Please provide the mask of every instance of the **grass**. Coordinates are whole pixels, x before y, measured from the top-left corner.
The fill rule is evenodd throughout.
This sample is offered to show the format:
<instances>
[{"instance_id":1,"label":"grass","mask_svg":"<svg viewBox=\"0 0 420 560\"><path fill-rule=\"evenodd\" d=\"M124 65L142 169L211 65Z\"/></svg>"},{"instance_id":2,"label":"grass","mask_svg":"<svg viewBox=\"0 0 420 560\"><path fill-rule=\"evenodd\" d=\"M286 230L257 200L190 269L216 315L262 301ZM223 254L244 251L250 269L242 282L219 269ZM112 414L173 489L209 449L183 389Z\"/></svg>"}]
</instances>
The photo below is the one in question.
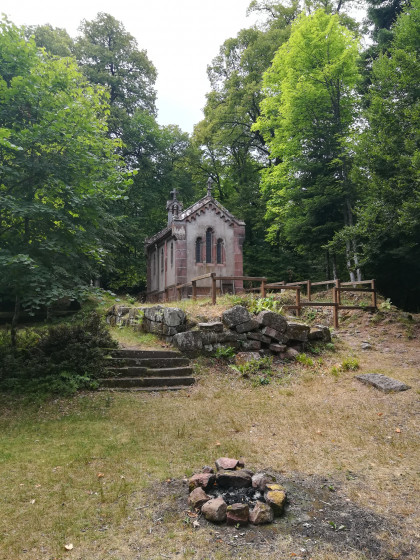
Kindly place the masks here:
<instances>
[{"instance_id":1,"label":"grass","mask_svg":"<svg viewBox=\"0 0 420 560\"><path fill-rule=\"evenodd\" d=\"M227 530L225 539L203 526L195 531L187 514L187 490L182 480L220 456L243 457L248 468L273 470L287 476L322 477L348 500L378 515L404 521L404 543L415 542L418 519L418 449L416 416L418 391L386 395L354 381L355 370L395 375L395 354L356 353L338 338L329 352L302 357L299 362L273 367L270 384L257 386L220 360L201 358L195 361L196 385L188 391L163 394L123 394L83 393L72 399L57 399L40 403L0 395L0 560L101 560L105 559L122 560L170 558L268 560L298 557L306 541L275 533L277 526L258 528L256 541L241 547L232 544L234 528ZM310 552L312 560L364 560L368 557L351 548L337 549L319 539ZM124 328L113 328L114 336L125 346L155 347L164 344L154 336ZM221 315L225 301L213 307L209 301L183 302L183 308L195 317ZM398 369L398 378L411 386L418 373L415 362ZM380 536L398 556L401 543L396 530ZM415 351L417 341L401 338L407 350ZM330 375L334 366L339 367L338 375ZM71 543L73 550L64 550Z\"/></svg>"},{"instance_id":2,"label":"grass","mask_svg":"<svg viewBox=\"0 0 420 560\"><path fill-rule=\"evenodd\" d=\"M214 551L207 530L193 531L185 521L185 510L176 506L179 501L186 503L186 489L172 484L221 456L243 457L250 468L264 467L293 476L293 472L328 476L341 484L350 499L379 513L406 517L408 538L414 529L417 460L414 410L416 397L414 392L386 396L353 381L353 373L343 371L339 383L327 374L308 375L307 366L295 371L286 388L272 385L253 388L238 375L216 361L201 359L199 383L188 393L153 395L117 394L82 394L71 400L61 399L37 405L3 399L0 420L0 458L2 469L0 524L3 529L0 543L1 559L86 558L90 560L173 557L190 558L234 558L233 553L227 543L219 543ZM243 558L288 558L297 546L294 542L282 537L276 544L276 553L243 550ZM313 560L364 557L349 552L344 555L320 544L312 556ZM74 544L73 552L65 552L64 545ZM147 555L135 555L135 546Z\"/></svg>"}]
</instances>

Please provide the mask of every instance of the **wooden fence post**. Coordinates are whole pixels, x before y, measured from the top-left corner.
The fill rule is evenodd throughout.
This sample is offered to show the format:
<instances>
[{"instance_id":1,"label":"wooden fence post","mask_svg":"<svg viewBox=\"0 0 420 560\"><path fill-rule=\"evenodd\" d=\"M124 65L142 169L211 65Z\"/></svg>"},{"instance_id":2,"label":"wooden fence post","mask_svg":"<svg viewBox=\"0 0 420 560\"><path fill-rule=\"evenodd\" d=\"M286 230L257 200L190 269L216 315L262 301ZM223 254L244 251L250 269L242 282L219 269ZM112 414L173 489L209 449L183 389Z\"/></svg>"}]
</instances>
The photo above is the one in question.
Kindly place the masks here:
<instances>
[{"instance_id":1,"label":"wooden fence post","mask_svg":"<svg viewBox=\"0 0 420 560\"><path fill-rule=\"evenodd\" d=\"M299 317L301 313L300 300L300 287L297 287L296 290L296 304L297 308L296 315Z\"/></svg>"},{"instance_id":2,"label":"wooden fence post","mask_svg":"<svg viewBox=\"0 0 420 560\"><path fill-rule=\"evenodd\" d=\"M376 292L375 281L376 280L372 279L371 284L371 289L375 290L372 293L372 305L376 310L377 306L377 299Z\"/></svg>"},{"instance_id":3,"label":"wooden fence post","mask_svg":"<svg viewBox=\"0 0 420 560\"><path fill-rule=\"evenodd\" d=\"M307 298L310 303L311 300L311 280L308 280L307 283Z\"/></svg>"},{"instance_id":4,"label":"wooden fence post","mask_svg":"<svg viewBox=\"0 0 420 560\"><path fill-rule=\"evenodd\" d=\"M192 281L192 299L195 301L197 298L197 294L196 281Z\"/></svg>"},{"instance_id":5,"label":"wooden fence post","mask_svg":"<svg viewBox=\"0 0 420 560\"><path fill-rule=\"evenodd\" d=\"M339 292L337 288L334 285L333 290L333 320L334 328L338 329L338 296Z\"/></svg>"},{"instance_id":6,"label":"wooden fence post","mask_svg":"<svg viewBox=\"0 0 420 560\"><path fill-rule=\"evenodd\" d=\"M211 288L212 300L212 304L215 305L216 303L216 281L215 276L216 278L216 273L211 273L211 278L212 284Z\"/></svg>"},{"instance_id":7,"label":"wooden fence post","mask_svg":"<svg viewBox=\"0 0 420 560\"><path fill-rule=\"evenodd\" d=\"M335 287L337 288L336 298L337 296L336 302L338 305L339 307L341 304L341 293L339 289L341 287L341 283L339 279L336 279L335 283Z\"/></svg>"},{"instance_id":8,"label":"wooden fence post","mask_svg":"<svg viewBox=\"0 0 420 560\"><path fill-rule=\"evenodd\" d=\"M261 282L261 297L264 298L266 297L266 278L264 278Z\"/></svg>"}]
</instances>

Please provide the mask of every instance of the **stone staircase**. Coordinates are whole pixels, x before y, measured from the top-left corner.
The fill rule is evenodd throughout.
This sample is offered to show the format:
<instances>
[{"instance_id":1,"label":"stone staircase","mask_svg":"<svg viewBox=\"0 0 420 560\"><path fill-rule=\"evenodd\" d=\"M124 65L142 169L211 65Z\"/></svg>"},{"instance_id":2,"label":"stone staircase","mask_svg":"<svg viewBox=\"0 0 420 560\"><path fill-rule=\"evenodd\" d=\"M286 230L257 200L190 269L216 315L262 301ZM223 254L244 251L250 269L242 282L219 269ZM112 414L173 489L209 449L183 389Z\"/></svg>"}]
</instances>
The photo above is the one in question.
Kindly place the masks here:
<instances>
[{"instance_id":1,"label":"stone staircase","mask_svg":"<svg viewBox=\"0 0 420 560\"><path fill-rule=\"evenodd\" d=\"M106 370L106 377L100 379L100 390L127 391L143 391L147 392L158 391L171 391L183 389L193 384L196 380L192 376L193 371L188 359L177 352L169 351L120 349L111 351Z\"/></svg>"}]
</instances>

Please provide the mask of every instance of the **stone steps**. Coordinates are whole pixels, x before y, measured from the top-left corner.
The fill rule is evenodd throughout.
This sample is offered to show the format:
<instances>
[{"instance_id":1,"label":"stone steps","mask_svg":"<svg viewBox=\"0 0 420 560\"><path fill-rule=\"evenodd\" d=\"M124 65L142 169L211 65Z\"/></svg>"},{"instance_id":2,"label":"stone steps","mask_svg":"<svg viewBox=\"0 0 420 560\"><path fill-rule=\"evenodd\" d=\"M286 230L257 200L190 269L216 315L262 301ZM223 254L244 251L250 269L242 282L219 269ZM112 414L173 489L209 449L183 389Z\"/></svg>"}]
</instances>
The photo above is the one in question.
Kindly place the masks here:
<instances>
[{"instance_id":1,"label":"stone steps","mask_svg":"<svg viewBox=\"0 0 420 560\"><path fill-rule=\"evenodd\" d=\"M182 367L165 368L159 367L154 368L138 367L114 367L107 370L110 378L126 378L157 377L155 376L164 377L174 377L191 376L193 372L192 367Z\"/></svg>"},{"instance_id":2,"label":"stone steps","mask_svg":"<svg viewBox=\"0 0 420 560\"><path fill-rule=\"evenodd\" d=\"M105 377L100 380L100 390L123 391L144 391L149 392L166 390L170 391L184 389L194 383L193 370L188 359L177 352L169 351L157 351L120 349L111 351L107 361L109 365L106 369Z\"/></svg>"}]
</instances>

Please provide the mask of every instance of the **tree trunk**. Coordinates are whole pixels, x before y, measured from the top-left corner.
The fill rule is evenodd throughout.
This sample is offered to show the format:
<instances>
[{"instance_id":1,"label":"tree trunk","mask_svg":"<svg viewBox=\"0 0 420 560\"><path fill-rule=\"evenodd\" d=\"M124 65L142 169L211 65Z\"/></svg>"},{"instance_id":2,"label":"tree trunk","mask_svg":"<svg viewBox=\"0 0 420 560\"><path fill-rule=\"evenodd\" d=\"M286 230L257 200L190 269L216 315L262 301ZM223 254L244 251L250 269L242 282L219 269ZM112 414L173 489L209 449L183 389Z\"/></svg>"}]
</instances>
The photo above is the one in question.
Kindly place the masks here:
<instances>
[{"instance_id":1,"label":"tree trunk","mask_svg":"<svg viewBox=\"0 0 420 560\"><path fill-rule=\"evenodd\" d=\"M14 313L11 324L11 343L12 347L16 348L17 336L17 327L19 319L20 311L21 307L20 304L20 300L18 296L16 296L15 304Z\"/></svg>"}]
</instances>

